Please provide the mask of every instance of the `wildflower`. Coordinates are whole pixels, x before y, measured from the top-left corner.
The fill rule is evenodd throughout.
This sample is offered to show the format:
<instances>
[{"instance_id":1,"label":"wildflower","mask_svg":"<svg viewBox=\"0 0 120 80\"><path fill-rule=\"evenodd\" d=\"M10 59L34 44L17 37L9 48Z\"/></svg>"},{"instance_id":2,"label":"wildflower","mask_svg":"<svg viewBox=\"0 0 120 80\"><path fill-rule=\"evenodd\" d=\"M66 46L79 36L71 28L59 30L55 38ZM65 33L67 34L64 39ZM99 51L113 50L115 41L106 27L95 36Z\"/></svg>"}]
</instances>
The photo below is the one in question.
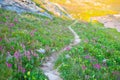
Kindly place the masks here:
<instances>
[{"instance_id":1,"label":"wildflower","mask_svg":"<svg viewBox=\"0 0 120 80\"><path fill-rule=\"evenodd\" d=\"M17 24L18 20L17 18L16 18L14 18L14 22L16 22Z\"/></svg>"},{"instance_id":2,"label":"wildflower","mask_svg":"<svg viewBox=\"0 0 120 80\"><path fill-rule=\"evenodd\" d=\"M23 66L18 66L18 71L21 71L22 67Z\"/></svg>"},{"instance_id":3,"label":"wildflower","mask_svg":"<svg viewBox=\"0 0 120 80\"><path fill-rule=\"evenodd\" d=\"M25 68L22 68L22 73L25 73L26 69L25 71Z\"/></svg>"},{"instance_id":4,"label":"wildflower","mask_svg":"<svg viewBox=\"0 0 120 80\"><path fill-rule=\"evenodd\" d=\"M15 23L10 23L9 26L10 27L16 26L13 24Z\"/></svg>"},{"instance_id":5,"label":"wildflower","mask_svg":"<svg viewBox=\"0 0 120 80\"><path fill-rule=\"evenodd\" d=\"M24 70L26 69L21 66L18 66L18 71L23 72L21 73L25 73L26 70Z\"/></svg>"},{"instance_id":6,"label":"wildflower","mask_svg":"<svg viewBox=\"0 0 120 80\"><path fill-rule=\"evenodd\" d=\"M95 63L94 68L99 69L102 67L98 64L96 64Z\"/></svg>"},{"instance_id":7,"label":"wildflower","mask_svg":"<svg viewBox=\"0 0 120 80\"><path fill-rule=\"evenodd\" d=\"M29 61L31 57L31 55L30 51L25 51L24 55L28 58Z\"/></svg>"},{"instance_id":8,"label":"wildflower","mask_svg":"<svg viewBox=\"0 0 120 80\"><path fill-rule=\"evenodd\" d=\"M86 68L86 66L84 65L82 65L82 69L85 70Z\"/></svg>"},{"instance_id":9,"label":"wildflower","mask_svg":"<svg viewBox=\"0 0 120 80\"><path fill-rule=\"evenodd\" d=\"M21 56L19 52L20 51L16 51L14 54L14 57L17 59L19 59Z\"/></svg>"},{"instance_id":10,"label":"wildflower","mask_svg":"<svg viewBox=\"0 0 120 80\"><path fill-rule=\"evenodd\" d=\"M25 49L25 45L23 44L21 44L21 46L24 50Z\"/></svg>"},{"instance_id":11,"label":"wildflower","mask_svg":"<svg viewBox=\"0 0 120 80\"><path fill-rule=\"evenodd\" d=\"M6 16L6 20L7 19L10 17Z\"/></svg>"},{"instance_id":12,"label":"wildflower","mask_svg":"<svg viewBox=\"0 0 120 80\"><path fill-rule=\"evenodd\" d=\"M34 53L33 56L38 57L38 54Z\"/></svg>"},{"instance_id":13,"label":"wildflower","mask_svg":"<svg viewBox=\"0 0 120 80\"><path fill-rule=\"evenodd\" d=\"M0 41L2 41L2 38L0 36Z\"/></svg>"},{"instance_id":14,"label":"wildflower","mask_svg":"<svg viewBox=\"0 0 120 80\"><path fill-rule=\"evenodd\" d=\"M32 51L31 52L31 53L33 56L38 57L38 54L37 54Z\"/></svg>"},{"instance_id":15,"label":"wildflower","mask_svg":"<svg viewBox=\"0 0 120 80\"><path fill-rule=\"evenodd\" d=\"M68 50L72 49L68 46L67 48L66 46L66 50L70 51Z\"/></svg>"},{"instance_id":16,"label":"wildflower","mask_svg":"<svg viewBox=\"0 0 120 80\"><path fill-rule=\"evenodd\" d=\"M85 59L89 59L90 57L91 56L87 55L86 54Z\"/></svg>"},{"instance_id":17,"label":"wildflower","mask_svg":"<svg viewBox=\"0 0 120 80\"><path fill-rule=\"evenodd\" d=\"M39 48L41 49L37 50L39 52L44 54L46 52L45 49Z\"/></svg>"},{"instance_id":18,"label":"wildflower","mask_svg":"<svg viewBox=\"0 0 120 80\"><path fill-rule=\"evenodd\" d=\"M6 63L7 67L9 68L13 67L11 66L13 65L7 62Z\"/></svg>"}]
</instances>

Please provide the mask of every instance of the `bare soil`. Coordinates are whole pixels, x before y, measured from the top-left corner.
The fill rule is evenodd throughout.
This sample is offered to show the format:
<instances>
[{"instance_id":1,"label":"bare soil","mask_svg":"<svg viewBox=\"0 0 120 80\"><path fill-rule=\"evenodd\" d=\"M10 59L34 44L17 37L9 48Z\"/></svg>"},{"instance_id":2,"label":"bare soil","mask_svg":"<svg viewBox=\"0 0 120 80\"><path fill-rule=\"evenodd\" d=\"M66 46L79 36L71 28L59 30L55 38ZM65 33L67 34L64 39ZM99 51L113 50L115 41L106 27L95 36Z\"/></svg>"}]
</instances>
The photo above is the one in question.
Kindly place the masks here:
<instances>
[{"instance_id":1,"label":"bare soil","mask_svg":"<svg viewBox=\"0 0 120 80\"><path fill-rule=\"evenodd\" d=\"M54 69L54 64L60 54L61 53L65 51L67 47L70 47L71 48L76 45L80 43L81 40L80 39L76 32L70 27L78 22L76 20L74 23L69 26L68 25L68 29L72 32L74 37L74 41L60 50L60 51L52 53L50 57L49 55L45 60L45 61L41 67L41 68L46 76L50 79L48 80L63 80L60 76L60 74L57 69Z\"/></svg>"}]
</instances>

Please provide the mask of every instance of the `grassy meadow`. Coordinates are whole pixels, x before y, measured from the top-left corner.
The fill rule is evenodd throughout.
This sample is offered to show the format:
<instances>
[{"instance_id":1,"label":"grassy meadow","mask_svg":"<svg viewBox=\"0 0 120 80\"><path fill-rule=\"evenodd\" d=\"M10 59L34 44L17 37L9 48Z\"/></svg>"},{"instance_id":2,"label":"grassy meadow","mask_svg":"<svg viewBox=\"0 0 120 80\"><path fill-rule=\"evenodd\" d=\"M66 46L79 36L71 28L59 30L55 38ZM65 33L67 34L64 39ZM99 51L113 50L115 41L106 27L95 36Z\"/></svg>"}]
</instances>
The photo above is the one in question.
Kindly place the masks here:
<instances>
[{"instance_id":1,"label":"grassy meadow","mask_svg":"<svg viewBox=\"0 0 120 80\"><path fill-rule=\"evenodd\" d=\"M77 23L76 25L72 27L78 34L79 35L81 39L81 43L77 46L70 49L72 50L67 50L59 56L59 57L55 64L55 68L56 68L60 71L62 79L65 80L119 80L120 78L120 33L118 32L114 29L108 29L104 28L102 24L98 23Z\"/></svg>"},{"instance_id":2,"label":"grassy meadow","mask_svg":"<svg viewBox=\"0 0 120 80\"><path fill-rule=\"evenodd\" d=\"M26 13L19 15L17 13L0 9L0 76L1 74L0 79L3 80L19 80L17 79L21 80L25 79L25 80L29 79L30 80L43 80L47 79L39 68L39 67L42 63L45 57L46 56L50 55L52 52L60 50L61 48L70 43L73 37L72 33L66 27L72 23L72 21L66 20L62 21L64 20L60 18L55 18L52 20L49 19L45 17L34 14ZM40 51L41 49L41 53Z\"/></svg>"},{"instance_id":3,"label":"grassy meadow","mask_svg":"<svg viewBox=\"0 0 120 80\"><path fill-rule=\"evenodd\" d=\"M46 17L35 14L30 13L26 13L18 14L15 12L4 10L0 8L0 80L48 80L48 79L40 68L46 57L46 56L50 56L52 53L60 50L64 47L69 44L74 40L74 36L68 28L68 26L72 24L75 21L71 20L54 17L52 20ZM65 80L119 80L120 78L120 33L116 31L116 29L105 28L104 25L97 22L86 22L80 21L74 25L71 26L74 31L78 34L81 40L80 44L71 48L71 49L67 50L60 54L59 58L55 61L55 65L54 68L59 70L58 71L60 72L60 76ZM89 21L90 17L97 16L101 16L109 14L115 14L119 13L120 10L118 9L119 5L119 1L109 0L104 1L98 0L94 0L90 2L86 2L81 0L73 0L70 1L74 4L68 3L66 3L66 0L49 0L55 2L56 2L65 7L71 14L75 18L81 20ZM36 4L40 6L42 4L37 0L32 0L36 2ZM99 1L95 5L94 1ZM82 3L80 4L79 5L79 1ZM44 13L45 9L43 9Z\"/></svg>"}]
</instances>

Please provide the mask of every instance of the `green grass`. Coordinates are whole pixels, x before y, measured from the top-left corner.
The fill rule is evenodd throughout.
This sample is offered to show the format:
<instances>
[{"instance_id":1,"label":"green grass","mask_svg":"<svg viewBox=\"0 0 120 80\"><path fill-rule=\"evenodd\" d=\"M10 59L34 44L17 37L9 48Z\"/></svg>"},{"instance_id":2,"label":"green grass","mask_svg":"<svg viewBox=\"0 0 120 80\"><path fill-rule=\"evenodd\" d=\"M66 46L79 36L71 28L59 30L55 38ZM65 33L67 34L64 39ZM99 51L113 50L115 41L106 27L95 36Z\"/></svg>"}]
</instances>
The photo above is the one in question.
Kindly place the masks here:
<instances>
[{"instance_id":1,"label":"green grass","mask_svg":"<svg viewBox=\"0 0 120 80\"><path fill-rule=\"evenodd\" d=\"M42 62L46 56L50 55L53 51L55 51L59 50L63 47L71 42L71 40L73 37L72 33L68 30L67 26L68 26L73 22L69 20L64 20L60 18L55 18L52 20L43 16L38 15L36 14L26 13L19 15L14 12L7 11L2 9L0 9L0 48L0 79L3 80L19 80L26 77L29 79L36 80L36 78L40 80L47 80L47 79L42 72L38 67L42 64ZM10 55L14 57L14 55L16 51L19 51L20 54L22 54L26 53L26 51L30 52L32 55L32 52L39 55L36 59L36 57L31 55L31 60L29 60L28 61L27 56L22 56L21 59L17 60L16 58L10 58L10 56L8 56L8 53L10 53ZM26 70L24 74L20 73L22 72L17 71L18 65L21 65L22 62L22 68L23 66ZM39 48L45 49L46 53L43 54L36 51L36 50L41 49ZM8 68L6 65L6 62L9 62L11 65L12 63L12 68ZM6 58L7 56L11 59ZM30 73L30 76L27 74ZM37 76L38 75L40 76Z\"/></svg>"},{"instance_id":2,"label":"green grass","mask_svg":"<svg viewBox=\"0 0 120 80\"><path fill-rule=\"evenodd\" d=\"M78 46L74 47L69 51L66 51L60 55L58 59L55 64L55 67L58 68L61 74L61 77L65 80L118 80L120 79L119 75L120 77L120 33L118 32L114 29L108 29L104 28L102 24L98 23L77 23L76 25L72 27L77 33L80 37L82 41L81 42Z\"/></svg>"},{"instance_id":3,"label":"green grass","mask_svg":"<svg viewBox=\"0 0 120 80\"><path fill-rule=\"evenodd\" d=\"M73 35L69 30L67 27L74 21L66 20L64 20L60 18L55 18L52 20L43 16L38 15L36 14L26 13L19 15L14 12L12 12L0 9L0 79L3 80L23 80L27 79L32 80L48 80L48 79L43 73L39 67L42 63L45 57L49 55L54 51L60 50L60 49L66 45L67 45L74 39ZM81 42L78 46L72 48L72 49L61 54L55 64L55 67L59 69L61 76L64 80L115 80L119 79L120 73L120 33L119 33L114 29L108 29L104 28L102 24L98 23L84 23L80 22L73 26L72 27L77 33L80 37L82 41ZM36 51L41 48L45 49L46 53L40 53ZM25 68L25 72L20 71L17 66L22 66L22 68ZM21 56L18 58L16 58L15 53L19 54L19 52ZM12 66L7 67L6 62L13 65ZM25 56L26 53L30 53L30 59L29 61L29 56ZM34 55L37 54L37 56Z\"/></svg>"}]
</instances>

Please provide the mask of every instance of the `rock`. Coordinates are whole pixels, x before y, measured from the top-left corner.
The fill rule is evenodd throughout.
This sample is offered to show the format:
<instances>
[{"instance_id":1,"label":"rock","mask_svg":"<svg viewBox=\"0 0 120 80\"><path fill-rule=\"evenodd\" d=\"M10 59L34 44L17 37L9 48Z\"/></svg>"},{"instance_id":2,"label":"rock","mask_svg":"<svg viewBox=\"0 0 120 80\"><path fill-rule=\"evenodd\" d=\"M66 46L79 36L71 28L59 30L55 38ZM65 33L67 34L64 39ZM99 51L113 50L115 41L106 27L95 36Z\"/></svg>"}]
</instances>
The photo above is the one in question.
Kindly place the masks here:
<instances>
[{"instance_id":1,"label":"rock","mask_svg":"<svg viewBox=\"0 0 120 80\"><path fill-rule=\"evenodd\" d=\"M47 51L45 49L40 48L40 49L36 51L43 54Z\"/></svg>"},{"instance_id":2,"label":"rock","mask_svg":"<svg viewBox=\"0 0 120 80\"><path fill-rule=\"evenodd\" d=\"M48 0L37 0L41 3L36 3L38 4L41 6L37 6L35 2L34 2L31 0L0 0L0 8L2 8L8 10L14 11L18 13L28 12L32 13L36 13L40 15L45 16L51 19L53 19L53 15L47 12L50 12L57 16L64 18L66 18L73 19L71 15L68 13L67 12L64 8L59 5L59 4L51 2Z\"/></svg>"},{"instance_id":3,"label":"rock","mask_svg":"<svg viewBox=\"0 0 120 80\"><path fill-rule=\"evenodd\" d=\"M30 0L0 0L0 2L1 8L13 11L18 12L16 13L28 12L40 14L40 15L45 16L51 19L53 18L53 16L46 12L41 12L44 10L42 8L38 7L35 3Z\"/></svg>"},{"instance_id":4,"label":"rock","mask_svg":"<svg viewBox=\"0 0 120 80\"><path fill-rule=\"evenodd\" d=\"M48 0L40 0L42 4L40 5L44 6L44 8L50 12L51 12L55 15L61 17L70 18L68 19L73 19L71 15L62 7L58 4L56 3L51 2Z\"/></svg>"},{"instance_id":5,"label":"rock","mask_svg":"<svg viewBox=\"0 0 120 80\"><path fill-rule=\"evenodd\" d=\"M93 17L90 19L95 20L96 20L101 23L105 25L103 26L106 28L113 28L117 29L118 32L120 32L120 22L119 24L120 20L120 14L115 14L117 15L109 15L97 17Z\"/></svg>"}]
</instances>

